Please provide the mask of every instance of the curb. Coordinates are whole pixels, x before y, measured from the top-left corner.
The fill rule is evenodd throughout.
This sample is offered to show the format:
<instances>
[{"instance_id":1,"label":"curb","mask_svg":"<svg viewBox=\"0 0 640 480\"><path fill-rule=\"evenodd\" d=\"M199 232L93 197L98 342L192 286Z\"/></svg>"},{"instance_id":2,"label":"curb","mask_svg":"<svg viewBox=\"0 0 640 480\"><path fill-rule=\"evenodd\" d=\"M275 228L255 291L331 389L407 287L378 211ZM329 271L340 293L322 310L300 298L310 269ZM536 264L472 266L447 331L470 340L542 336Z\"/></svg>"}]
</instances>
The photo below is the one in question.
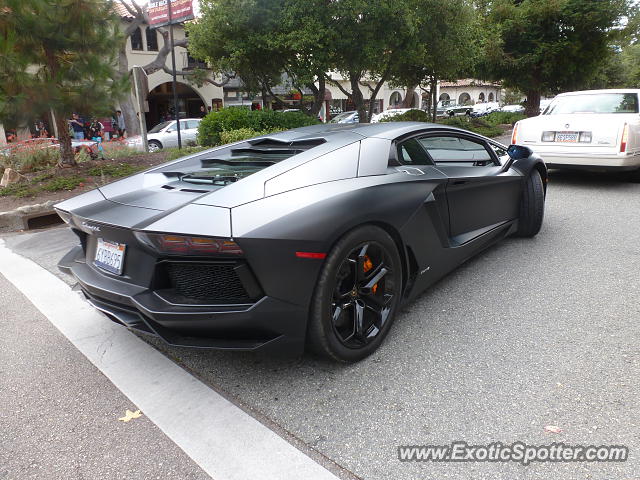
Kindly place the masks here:
<instances>
[{"instance_id":1,"label":"curb","mask_svg":"<svg viewBox=\"0 0 640 480\"><path fill-rule=\"evenodd\" d=\"M29 205L23 206L11 211L5 212L0 212L0 232L4 233L30 229L52 224L59 223L54 216L61 221L52 206L57 202L50 200L41 204ZM33 222L37 219L43 219L39 222Z\"/></svg>"}]
</instances>

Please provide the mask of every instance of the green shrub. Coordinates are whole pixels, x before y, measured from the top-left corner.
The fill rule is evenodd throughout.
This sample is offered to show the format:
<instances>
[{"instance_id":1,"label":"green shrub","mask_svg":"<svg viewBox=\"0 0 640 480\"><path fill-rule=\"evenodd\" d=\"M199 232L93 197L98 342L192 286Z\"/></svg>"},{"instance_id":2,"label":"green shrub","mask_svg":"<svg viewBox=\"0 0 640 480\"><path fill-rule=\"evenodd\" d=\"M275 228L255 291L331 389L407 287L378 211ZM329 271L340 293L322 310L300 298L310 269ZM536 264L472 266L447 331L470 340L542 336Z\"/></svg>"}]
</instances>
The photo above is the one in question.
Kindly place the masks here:
<instances>
[{"instance_id":1,"label":"green shrub","mask_svg":"<svg viewBox=\"0 0 640 480\"><path fill-rule=\"evenodd\" d=\"M248 128L242 128L234 130L224 131L220 133L220 144L226 144L233 143L252 138L259 136L278 132L284 129L269 129L260 131L256 131L252 129Z\"/></svg>"},{"instance_id":2,"label":"green shrub","mask_svg":"<svg viewBox=\"0 0 640 480\"><path fill-rule=\"evenodd\" d=\"M471 131L487 137L494 137L502 135L504 133L502 129L485 121L483 118L470 118L466 116L457 116L438 120L438 123L455 127Z\"/></svg>"},{"instance_id":3,"label":"green shrub","mask_svg":"<svg viewBox=\"0 0 640 480\"><path fill-rule=\"evenodd\" d=\"M514 125L518 121L527 117L523 113L507 112L494 112L481 118L489 124L492 125L507 124Z\"/></svg>"},{"instance_id":4,"label":"green shrub","mask_svg":"<svg viewBox=\"0 0 640 480\"><path fill-rule=\"evenodd\" d=\"M428 122L432 121L429 114L421 110L413 109L415 110L410 110L402 114L388 117L380 121L382 122L398 122L409 121Z\"/></svg>"},{"instance_id":5,"label":"green shrub","mask_svg":"<svg viewBox=\"0 0 640 480\"><path fill-rule=\"evenodd\" d=\"M267 110L251 110L239 108L227 108L208 114L200 123L198 131L198 144L206 146L214 146L221 143L221 132L243 129L250 129L257 132L280 130L286 130L299 127L313 125L319 123L317 119L298 112L282 112Z\"/></svg>"}]
</instances>

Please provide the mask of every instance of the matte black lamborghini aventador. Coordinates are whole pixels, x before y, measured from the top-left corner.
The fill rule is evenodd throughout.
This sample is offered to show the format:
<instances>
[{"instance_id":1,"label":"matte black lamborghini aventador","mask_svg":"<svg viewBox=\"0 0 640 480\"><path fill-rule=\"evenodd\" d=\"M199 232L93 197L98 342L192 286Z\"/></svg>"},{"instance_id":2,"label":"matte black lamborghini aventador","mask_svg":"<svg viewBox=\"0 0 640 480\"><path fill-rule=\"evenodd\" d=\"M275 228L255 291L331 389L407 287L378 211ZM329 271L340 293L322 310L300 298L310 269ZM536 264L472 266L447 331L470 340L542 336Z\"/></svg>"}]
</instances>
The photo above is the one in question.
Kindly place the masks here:
<instances>
[{"instance_id":1,"label":"matte black lamborghini aventador","mask_svg":"<svg viewBox=\"0 0 640 480\"><path fill-rule=\"evenodd\" d=\"M524 146L505 146L466 131L431 124L399 123L318 125L265 136L201 152L124 179L58 204L56 209L81 240L60 262L60 268L74 276L89 301L97 308L127 327L153 334L174 345L223 349L301 352L305 344L324 355L343 361L357 361L374 351L383 340L401 303L414 297L471 256L508 235L533 236L540 230L543 218L547 171L543 161Z\"/></svg>"}]
</instances>

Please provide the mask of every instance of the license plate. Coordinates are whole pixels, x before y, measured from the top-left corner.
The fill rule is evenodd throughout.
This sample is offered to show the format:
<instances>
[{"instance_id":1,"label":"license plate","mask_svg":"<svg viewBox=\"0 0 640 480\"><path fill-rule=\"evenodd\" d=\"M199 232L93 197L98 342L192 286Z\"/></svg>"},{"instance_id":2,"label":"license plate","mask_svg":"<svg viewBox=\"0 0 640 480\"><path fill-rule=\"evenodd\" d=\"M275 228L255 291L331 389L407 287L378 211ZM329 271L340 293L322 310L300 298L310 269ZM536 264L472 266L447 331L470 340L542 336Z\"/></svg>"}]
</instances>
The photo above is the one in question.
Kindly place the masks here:
<instances>
[{"instance_id":1,"label":"license plate","mask_svg":"<svg viewBox=\"0 0 640 480\"><path fill-rule=\"evenodd\" d=\"M578 142L578 137L579 133L577 132L557 132L555 137L555 141L557 142L572 143Z\"/></svg>"},{"instance_id":2,"label":"license plate","mask_svg":"<svg viewBox=\"0 0 640 480\"><path fill-rule=\"evenodd\" d=\"M125 249L126 249L126 245L98 238L96 252L94 260L94 265L113 274L121 275L123 270Z\"/></svg>"}]
</instances>

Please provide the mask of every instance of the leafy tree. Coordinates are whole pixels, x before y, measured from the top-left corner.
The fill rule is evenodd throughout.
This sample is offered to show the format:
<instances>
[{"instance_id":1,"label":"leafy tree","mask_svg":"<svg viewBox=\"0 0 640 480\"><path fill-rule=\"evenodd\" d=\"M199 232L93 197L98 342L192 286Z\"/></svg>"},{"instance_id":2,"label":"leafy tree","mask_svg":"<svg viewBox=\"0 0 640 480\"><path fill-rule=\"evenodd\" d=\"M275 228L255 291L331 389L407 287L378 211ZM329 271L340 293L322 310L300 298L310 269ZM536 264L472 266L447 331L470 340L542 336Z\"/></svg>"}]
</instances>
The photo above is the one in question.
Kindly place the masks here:
<instances>
[{"instance_id":1,"label":"leafy tree","mask_svg":"<svg viewBox=\"0 0 640 480\"><path fill-rule=\"evenodd\" d=\"M72 112L99 113L110 110L111 104L123 91L123 84L114 80L115 47L120 36L110 1L95 0L3 0L0 30L3 69L0 93L0 117L24 120L28 116L51 110L54 114L61 147L61 164L75 164L67 120Z\"/></svg>"},{"instance_id":2,"label":"leafy tree","mask_svg":"<svg viewBox=\"0 0 640 480\"><path fill-rule=\"evenodd\" d=\"M284 0L204 0L200 2L201 16L198 21L188 25L189 41L188 47L191 55L207 61L212 71L223 75L227 72L233 72L241 78L248 91L256 93L261 91L264 99L274 85L280 83L287 59L286 54L276 41L275 34L279 29L280 19L279 15L282 11Z\"/></svg>"},{"instance_id":3,"label":"leafy tree","mask_svg":"<svg viewBox=\"0 0 640 480\"><path fill-rule=\"evenodd\" d=\"M415 35L410 41L412 46L402 53L402 60L391 74L393 84L408 86L407 98L417 86L429 90L432 110L432 120L435 120L437 99L436 94L438 80L453 80L469 74L473 71L480 49L480 31L476 13L470 0L450 0L445 2L438 0L417 0L413 2L407 2L407 6L413 13L416 19ZM414 106L405 103L405 107Z\"/></svg>"},{"instance_id":4,"label":"leafy tree","mask_svg":"<svg viewBox=\"0 0 640 480\"><path fill-rule=\"evenodd\" d=\"M329 75L327 79L344 93L354 104L359 114L360 123L370 121L374 108L377 95L384 83L393 77L403 64L405 55L415 47L419 25L413 0L379 0L374 2L367 0L345 0L329 2L317 0L315 8L309 8L306 15L302 17L301 22L314 21L321 27L327 38L328 58L331 69L339 73L348 83L347 89ZM365 98L363 90L368 93L368 102Z\"/></svg>"},{"instance_id":5,"label":"leafy tree","mask_svg":"<svg viewBox=\"0 0 640 480\"><path fill-rule=\"evenodd\" d=\"M503 80L503 85L523 91L527 97L526 113L530 116L538 114L541 94L583 88L596 76L599 69L611 55L610 42L617 32L614 28L627 8L627 0L484 0L478 3L478 10L486 15L485 29L484 72L497 80Z\"/></svg>"},{"instance_id":6,"label":"leafy tree","mask_svg":"<svg viewBox=\"0 0 640 480\"><path fill-rule=\"evenodd\" d=\"M364 0L205 0L201 2L202 19L189 26L191 54L208 62L218 71L234 71L251 88L268 93L277 100L270 87L281 82L281 74L286 73L294 88L308 87L314 94L312 114L317 113L323 103L325 82L334 84L355 104L362 122L368 121L373 111L377 94L385 81L389 80L402 62L403 57L411 46L415 45L416 31L415 0L379 0L375 2ZM338 73L347 81L345 86L328 72Z\"/></svg>"}]
</instances>

